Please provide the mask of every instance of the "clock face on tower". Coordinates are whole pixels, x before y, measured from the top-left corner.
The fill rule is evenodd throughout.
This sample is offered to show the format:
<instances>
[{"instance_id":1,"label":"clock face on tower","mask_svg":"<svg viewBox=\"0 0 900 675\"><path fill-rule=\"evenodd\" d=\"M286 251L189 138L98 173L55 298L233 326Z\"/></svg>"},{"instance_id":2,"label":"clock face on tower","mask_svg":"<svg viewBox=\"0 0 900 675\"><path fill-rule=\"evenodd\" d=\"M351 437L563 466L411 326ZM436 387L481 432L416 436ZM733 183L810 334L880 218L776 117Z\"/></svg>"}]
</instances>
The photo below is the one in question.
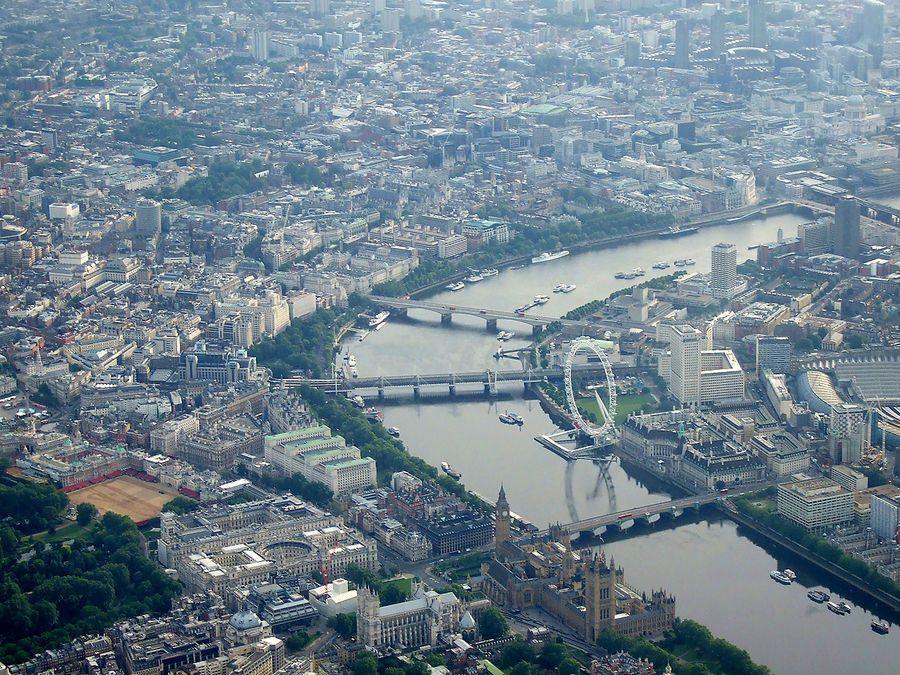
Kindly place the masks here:
<instances>
[{"instance_id":1,"label":"clock face on tower","mask_svg":"<svg viewBox=\"0 0 900 675\"><path fill-rule=\"evenodd\" d=\"M503 509L501 512L501 516L505 518L508 517L509 513L506 509Z\"/></svg>"}]
</instances>

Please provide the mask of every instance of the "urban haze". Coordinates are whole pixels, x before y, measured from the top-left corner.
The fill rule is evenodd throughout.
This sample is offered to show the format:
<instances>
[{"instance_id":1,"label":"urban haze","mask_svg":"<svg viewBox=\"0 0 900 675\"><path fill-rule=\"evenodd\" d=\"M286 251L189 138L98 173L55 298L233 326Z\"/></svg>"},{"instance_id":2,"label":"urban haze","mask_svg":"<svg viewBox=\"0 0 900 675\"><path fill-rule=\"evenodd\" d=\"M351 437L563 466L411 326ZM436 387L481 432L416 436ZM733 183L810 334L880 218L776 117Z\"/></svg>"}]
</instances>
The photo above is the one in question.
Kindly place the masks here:
<instances>
[{"instance_id":1,"label":"urban haze","mask_svg":"<svg viewBox=\"0 0 900 675\"><path fill-rule=\"evenodd\" d=\"M0 675L548 675L882 674L900 670L900 54L900 6L893 0L100 0L5 0L0 12Z\"/></svg>"}]
</instances>

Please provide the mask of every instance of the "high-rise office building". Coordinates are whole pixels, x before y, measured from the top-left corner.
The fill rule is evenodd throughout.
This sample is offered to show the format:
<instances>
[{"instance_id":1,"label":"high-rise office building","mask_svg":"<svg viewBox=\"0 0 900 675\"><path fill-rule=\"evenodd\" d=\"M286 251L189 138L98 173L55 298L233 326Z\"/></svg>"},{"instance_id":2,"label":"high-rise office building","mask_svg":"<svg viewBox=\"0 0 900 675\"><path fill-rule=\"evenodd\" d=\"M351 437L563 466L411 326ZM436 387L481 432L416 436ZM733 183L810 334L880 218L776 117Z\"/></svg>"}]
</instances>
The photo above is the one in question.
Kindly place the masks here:
<instances>
[{"instance_id":1,"label":"high-rise office building","mask_svg":"<svg viewBox=\"0 0 900 675\"><path fill-rule=\"evenodd\" d=\"M689 325L675 325L670 328L671 334L670 348L671 352L671 364L670 389L674 397L684 405L698 405L700 401L701 334L699 330Z\"/></svg>"},{"instance_id":2,"label":"high-rise office building","mask_svg":"<svg viewBox=\"0 0 900 675\"><path fill-rule=\"evenodd\" d=\"M831 234L831 244L832 252L841 256L852 259L858 258L860 251L860 215L858 201L853 197L843 197L837 203L835 209L835 216Z\"/></svg>"},{"instance_id":3,"label":"high-rise office building","mask_svg":"<svg viewBox=\"0 0 900 675\"><path fill-rule=\"evenodd\" d=\"M885 4L877 0L864 0L862 7L861 24L863 39L872 44L882 44L884 37L884 26Z\"/></svg>"},{"instance_id":4,"label":"high-rise office building","mask_svg":"<svg viewBox=\"0 0 900 675\"><path fill-rule=\"evenodd\" d=\"M674 68L687 69L690 67L690 25L688 21L683 19L678 19L675 25L675 45Z\"/></svg>"},{"instance_id":5,"label":"high-rise office building","mask_svg":"<svg viewBox=\"0 0 900 675\"><path fill-rule=\"evenodd\" d=\"M711 259L710 292L713 297L722 299L731 298L737 285L737 250L735 244L719 243L712 248Z\"/></svg>"},{"instance_id":6,"label":"high-rise office building","mask_svg":"<svg viewBox=\"0 0 900 675\"><path fill-rule=\"evenodd\" d=\"M395 8L390 8L381 12L381 28L382 32L398 32L400 29L400 19L403 13L402 10Z\"/></svg>"},{"instance_id":7,"label":"high-rise office building","mask_svg":"<svg viewBox=\"0 0 900 675\"><path fill-rule=\"evenodd\" d=\"M161 231L161 205L158 201L142 199L137 202L136 208L135 229L137 234L145 236L158 236Z\"/></svg>"},{"instance_id":8,"label":"high-rise office building","mask_svg":"<svg viewBox=\"0 0 900 675\"><path fill-rule=\"evenodd\" d=\"M871 498L871 528L875 535L887 540L900 542L900 498L884 495L873 494Z\"/></svg>"},{"instance_id":9,"label":"high-rise office building","mask_svg":"<svg viewBox=\"0 0 900 675\"><path fill-rule=\"evenodd\" d=\"M725 42L725 14L721 9L717 9L710 18L710 46L711 56L717 59L724 50Z\"/></svg>"},{"instance_id":10,"label":"high-rise office building","mask_svg":"<svg viewBox=\"0 0 900 675\"><path fill-rule=\"evenodd\" d=\"M774 374L786 374L790 372L792 349L790 338L761 335L757 337L756 354L756 366L758 374L764 368L770 369Z\"/></svg>"},{"instance_id":11,"label":"high-rise office building","mask_svg":"<svg viewBox=\"0 0 900 675\"><path fill-rule=\"evenodd\" d=\"M269 56L269 38L267 30L255 29L251 37L251 55L254 60L259 62L268 60Z\"/></svg>"},{"instance_id":12,"label":"high-rise office building","mask_svg":"<svg viewBox=\"0 0 900 675\"><path fill-rule=\"evenodd\" d=\"M880 66L884 51L884 22L885 5L878 0L864 0L858 28L861 29L862 40L867 44L867 51L872 57L873 65L876 69Z\"/></svg>"},{"instance_id":13,"label":"high-rise office building","mask_svg":"<svg viewBox=\"0 0 900 675\"><path fill-rule=\"evenodd\" d=\"M870 426L867 420L868 412L866 408L856 404L840 403L832 406L829 424L829 450L836 463L855 464L859 462L862 456L862 450L870 444Z\"/></svg>"},{"instance_id":14,"label":"high-rise office building","mask_svg":"<svg viewBox=\"0 0 900 675\"><path fill-rule=\"evenodd\" d=\"M801 250L803 254L807 256L820 254L828 252L830 241L830 224L828 220L824 219L817 219L819 220L800 224L798 227L798 237L801 242Z\"/></svg>"},{"instance_id":15,"label":"high-rise office building","mask_svg":"<svg viewBox=\"0 0 900 675\"><path fill-rule=\"evenodd\" d=\"M324 17L330 14L330 0L310 0L310 12L313 17Z\"/></svg>"},{"instance_id":16,"label":"high-rise office building","mask_svg":"<svg viewBox=\"0 0 900 675\"><path fill-rule=\"evenodd\" d=\"M640 37L636 35L631 35L626 37L624 50L626 67L635 67L640 65L641 54L642 50L642 43Z\"/></svg>"},{"instance_id":17,"label":"high-rise office building","mask_svg":"<svg viewBox=\"0 0 900 675\"><path fill-rule=\"evenodd\" d=\"M764 0L748 0L748 18L749 40L750 46L763 48L767 47L768 42L767 27L766 23L768 7Z\"/></svg>"}]
</instances>

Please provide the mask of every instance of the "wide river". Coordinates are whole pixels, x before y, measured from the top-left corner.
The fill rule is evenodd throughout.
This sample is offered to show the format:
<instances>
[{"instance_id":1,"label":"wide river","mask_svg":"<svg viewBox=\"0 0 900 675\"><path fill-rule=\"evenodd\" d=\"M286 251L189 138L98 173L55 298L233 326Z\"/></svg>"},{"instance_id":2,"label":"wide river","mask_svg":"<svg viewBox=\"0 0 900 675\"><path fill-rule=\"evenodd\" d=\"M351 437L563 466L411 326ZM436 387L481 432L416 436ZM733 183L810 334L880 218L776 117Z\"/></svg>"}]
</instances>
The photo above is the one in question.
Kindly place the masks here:
<instances>
[{"instance_id":1,"label":"wide river","mask_svg":"<svg viewBox=\"0 0 900 675\"><path fill-rule=\"evenodd\" d=\"M900 626L893 625L890 635L878 636L869 629L873 605L815 570L752 536L728 520L713 516L676 527L643 530L643 534L604 545L605 551L624 567L628 583L643 590L663 587L677 597L679 615L706 623L714 633L747 649L755 660L782 674L893 673L900 668ZM397 426L408 449L435 465L445 460L462 472L464 484L493 502L502 482L513 510L540 527L667 500L670 492L653 478L612 463L606 473L590 462L567 463L535 442L532 437L555 429L536 401L522 398L521 386L509 386L496 401L475 397L423 397L417 402L410 398L381 402L385 424ZM756 256L747 246L774 240L780 228L786 236L794 236L801 217L789 214L700 230L697 234L674 240L651 239L609 248L582 252L551 262L510 270L454 293L445 291L428 298L436 302L509 310L542 293L552 298L539 312L556 317L579 305L636 282L613 279L614 272L643 267L649 276L667 273L650 269L656 261L691 257L698 263L688 270L709 271L711 246L721 241L737 244L739 261ZM356 356L360 376L472 371L489 368L518 368L518 361L493 359L498 343L480 318L455 316L451 325L442 327L436 314L411 310L407 320L391 320L361 341L351 334L344 347ZM854 605L852 615L839 617L806 599L807 588L818 586ZM798 573L798 581L786 588L770 580L769 571L786 565ZM504 344L506 348L527 345L528 326L500 322L499 328L523 333ZM500 424L498 414L509 408L526 418L522 428ZM550 293L558 282L578 285L571 294Z\"/></svg>"}]
</instances>

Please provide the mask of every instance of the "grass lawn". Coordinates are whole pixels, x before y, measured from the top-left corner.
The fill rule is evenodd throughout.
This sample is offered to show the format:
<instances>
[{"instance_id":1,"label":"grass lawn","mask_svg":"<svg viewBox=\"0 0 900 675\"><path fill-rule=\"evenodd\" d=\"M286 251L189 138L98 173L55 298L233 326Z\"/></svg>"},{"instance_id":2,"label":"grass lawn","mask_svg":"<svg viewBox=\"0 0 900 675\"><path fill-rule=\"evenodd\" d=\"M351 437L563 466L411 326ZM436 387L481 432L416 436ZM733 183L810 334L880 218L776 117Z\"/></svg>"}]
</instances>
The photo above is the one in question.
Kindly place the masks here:
<instances>
[{"instance_id":1,"label":"grass lawn","mask_svg":"<svg viewBox=\"0 0 900 675\"><path fill-rule=\"evenodd\" d=\"M769 512L774 513L777 509L777 503L775 499L763 498L761 499L757 499L752 502L753 506L760 508L765 509Z\"/></svg>"},{"instance_id":2,"label":"grass lawn","mask_svg":"<svg viewBox=\"0 0 900 675\"><path fill-rule=\"evenodd\" d=\"M467 575L476 576L481 573L481 563L488 560L488 554L481 552L475 552L454 557L442 563L439 563L434 566L433 571L438 574L448 572L452 581L457 582L465 581Z\"/></svg>"},{"instance_id":3,"label":"grass lawn","mask_svg":"<svg viewBox=\"0 0 900 675\"><path fill-rule=\"evenodd\" d=\"M411 594L412 584L412 577L402 577L399 578L383 582L383 587L393 586L398 588L405 593L408 598Z\"/></svg>"},{"instance_id":4,"label":"grass lawn","mask_svg":"<svg viewBox=\"0 0 900 675\"><path fill-rule=\"evenodd\" d=\"M628 415L646 408L655 403L655 398L650 394L630 394L617 396L616 419L616 423L621 424ZM600 413L596 400L592 397L578 399L578 406L582 411L591 412L599 419Z\"/></svg>"},{"instance_id":5,"label":"grass lawn","mask_svg":"<svg viewBox=\"0 0 900 675\"><path fill-rule=\"evenodd\" d=\"M66 524L61 526L52 534L46 532L27 538L26 541L39 541L48 544L56 542L82 538L87 534L89 527L83 527L74 522L70 521Z\"/></svg>"}]
</instances>

